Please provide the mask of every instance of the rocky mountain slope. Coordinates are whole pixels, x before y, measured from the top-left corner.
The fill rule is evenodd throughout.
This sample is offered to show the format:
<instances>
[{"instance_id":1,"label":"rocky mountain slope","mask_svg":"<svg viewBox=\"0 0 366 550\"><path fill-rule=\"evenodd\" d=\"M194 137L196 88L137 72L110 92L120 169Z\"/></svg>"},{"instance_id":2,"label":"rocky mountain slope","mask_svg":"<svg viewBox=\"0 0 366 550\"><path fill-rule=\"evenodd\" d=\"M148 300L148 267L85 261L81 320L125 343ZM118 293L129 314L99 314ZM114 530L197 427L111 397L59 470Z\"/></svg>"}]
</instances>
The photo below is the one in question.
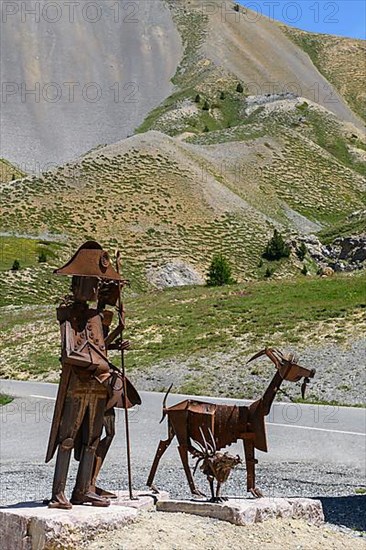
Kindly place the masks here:
<instances>
[{"instance_id":1,"label":"rocky mountain slope","mask_svg":"<svg viewBox=\"0 0 366 550\"><path fill-rule=\"evenodd\" d=\"M259 262L265 245L275 227L290 235L309 233L344 223L344 219L364 207L365 189L361 163L349 151L354 139L345 126L330 113L309 102L306 107L306 121L298 124L299 110L295 100L279 106L267 105L254 115L250 124L194 135L189 143L156 131L147 132L90 153L77 162L47 173L40 177L30 177L3 185L1 192L4 228L11 229L18 235L43 235L48 232L51 240L65 241L67 245L58 249L66 255L69 249L89 237L97 238L112 249L118 245L122 248L128 274L139 288L146 288L146 273L152 268L162 268L169 261L182 261L202 277L214 253L222 251L231 259L237 280L260 277L262 272ZM287 264L278 268L278 275L300 271L295 255ZM323 142L318 129L329 127L330 142ZM37 266L36 271L42 270L45 266Z\"/></svg>"},{"instance_id":2,"label":"rocky mountain slope","mask_svg":"<svg viewBox=\"0 0 366 550\"><path fill-rule=\"evenodd\" d=\"M181 38L173 22L169 9L163 0L131 1L98 0L90 4L60 2L44 6L38 2L23 2L16 0L4 15L1 24L1 80L4 84L1 113L1 155L26 170L38 173L51 165L63 163L101 144L116 142L132 133L135 127L142 122L151 109L158 105L172 90L171 80L182 55Z\"/></svg>"},{"instance_id":3,"label":"rocky mountain slope","mask_svg":"<svg viewBox=\"0 0 366 550\"><path fill-rule=\"evenodd\" d=\"M363 233L366 200L365 167L366 145L361 119L364 96L358 83L360 75L353 62L360 58L363 42L343 39L339 62L322 50L322 37L294 30L262 18L255 23L248 21L250 13L243 8L237 13L232 2L227 2L225 15L220 2L210 2L211 8L194 1L182 0L174 2L149 2L149 12L141 11L139 22L143 29L156 16L160 22L158 72L152 69L151 78L159 78L159 92L152 103L150 91L156 89L156 80L148 85L149 102L139 102L139 114L150 112L134 136L104 147L98 147L76 160L44 173L1 185L2 245L7 250L1 267L7 271L23 250L22 269L19 273L2 272L2 284L9 301L16 299L23 303L49 300L49 264L58 263L76 246L88 237L99 239L109 248L120 246L126 259L125 270L137 289L146 289L150 282L167 278L190 282L202 281L213 254L222 251L230 258L238 281L264 276L261 253L275 227L291 238L318 232L326 245L337 237ZM68 117L73 115L64 106L63 123L48 125L56 140L50 139L33 120L32 127L47 146L57 150L61 133L70 130L70 143L75 155L86 148L82 135L77 140L72 138L73 127ZM276 276L299 273L302 265L293 253L288 263L276 265ZM149 33L141 31L148 55L155 56L150 42L155 26L150 24ZM48 247L47 263L39 262L38 247ZM137 59L145 49L140 45L128 53L129 59ZM165 42L168 29L174 28L173 45ZM110 47L115 53L113 67L119 66L119 55L112 42ZM317 267L309 258L306 269L315 274ZM122 66L138 70L122 56ZM106 114L118 122L117 113L103 109ZM154 109L150 108L168 94L172 94ZM319 94L314 98L313 82L318 84ZM168 80L175 70L173 90ZM90 127L78 123L81 134ZM267 82L276 82L275 88L266 88ZM324 37L325 42L334 43L334 37ZM44 47L37 42L34 53ZM110 26L108 36L118 31ZM83 40L77 32L72 40ZM329 94L337 100L328 103Z\"/></svg>"}]
</instances>

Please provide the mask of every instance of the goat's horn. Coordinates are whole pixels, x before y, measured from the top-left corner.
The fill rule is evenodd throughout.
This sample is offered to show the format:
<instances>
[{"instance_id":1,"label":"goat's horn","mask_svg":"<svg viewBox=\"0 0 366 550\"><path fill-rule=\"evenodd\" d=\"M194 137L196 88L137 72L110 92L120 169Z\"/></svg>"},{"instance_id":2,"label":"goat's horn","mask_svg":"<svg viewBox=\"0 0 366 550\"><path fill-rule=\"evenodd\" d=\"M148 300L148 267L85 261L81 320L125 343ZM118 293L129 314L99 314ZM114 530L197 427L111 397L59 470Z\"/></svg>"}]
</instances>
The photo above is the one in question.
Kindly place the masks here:
<instances>
[{"instance_id":1,"label":"goat's horn","mask_svg":"<svg viewBox=\"0 0 366 550\"><path fill-rule=\"evenodd\" d=\"M206 439L205 438L203 431L201 427L199 427L199 432L200 430L201 435L204 445L206 453L208 454L209 452Z\"/></svg>"},{"instance_id":2,"label":"goat's horn","mask_svg":"<svg viewBox=\"0 0 366 550\"><path fill-rule=\"evenodd\" d=\"M198 447L198 449L194 449L197 451L204 454L205 453L205 449L203 447L200 443L199 441L195 440L194 441L195 445L199 446ZM194 445L191 446L194 448Z\"/></svg>"},{"instance_id":3,"label":"goat's horn","mask_svg":"<svg viewBox=\"0 0 366 550\"><path fill-rule=\"evenodd\" d=\"M203 439L205 447L206 452L209 456L210 452L212 454L214 454L215 451L214 450L211 446L207 441L205 437L204 433L201 427L198 429L200 429L201 435Z\"/></svg>"},{"instance_id":4,"label":"goat's horn","mask_svg":"<svg viewBox=\"0 0 366 550\"><path fill-rule=\"evenodd\" d=\"M264 355L267 355L267 348L263 349L265 350L262 350L251 357L247 362L247 364L252 361Z\"/></svg>"},{"instance_id":5,"label":"goat's horn","mask_svg":"<svg viewBox=\"0 0 366 550\"><path fill-rule=\"evenodd\" d=\"M196 463L193 471L193 475L195 475L197 469L200 462L204 460L204 457L199 457Z\"/></svg>"},{"instance_id":6,"label":"goat's horn","mask_svg":"<svg viewBox=\"0 0 366 550\"><path fill-rule=\"evenodd\" d=\"M215 439L212 431L210 428L208 429L209 433L213 446L213 452L215 453L217 449Z\"/></svg>"}]
</instances>

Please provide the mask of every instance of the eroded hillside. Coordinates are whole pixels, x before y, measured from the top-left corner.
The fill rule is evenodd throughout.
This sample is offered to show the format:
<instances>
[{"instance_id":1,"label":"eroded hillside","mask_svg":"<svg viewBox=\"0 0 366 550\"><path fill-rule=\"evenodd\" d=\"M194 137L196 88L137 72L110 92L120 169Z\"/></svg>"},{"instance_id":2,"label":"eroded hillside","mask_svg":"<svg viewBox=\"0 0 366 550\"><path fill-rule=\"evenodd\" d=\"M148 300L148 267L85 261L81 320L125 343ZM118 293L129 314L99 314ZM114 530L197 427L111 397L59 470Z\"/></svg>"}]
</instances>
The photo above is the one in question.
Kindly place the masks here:
<instances>
[{"instance_id":1,"label":"eroded hillside","mask_svg":"<svg viewBox=\"0 0 366 550\"><path fill-rule=\"evenodd\" d=\"M150 111L172 92L171 80L182 55L181 39L164 0L145 0L127 1L98 0L92 3L55 2L51 5L31 0L27 2L16 0L1 20L1 80L4 84L1 111L1 156L35 173L47 170L50 166L71 160L96 146L117 141L132 133Z\"/></svg>"},{"instance_id":2,"label":"eroded hillside","mask_svg":"<svg viewBox=\"0 0 366 550\"><path fill-rule=\"evenodd\" d=\"M64 243L50 259L59 261L86 238L99 239L112 250L117 246L122 247L126 273L134 282L134 289L147 288L147 271L152 268L162 268L168 261L181 260L203 278L214 252L224 252L231 260L237 280L262 277L261 254L275 226L286 234L304 234L344 224L344 220L354 212L365 208L365 185L362 162L354 152L354 135L330 113L304 101L299 105L295 101L262 106L251 120L251 124L191 136L189 143L159 132L150 131L90 153L77 162L47 173L40 178L30 177L3 185L1 193L3 227L10 228L18 235L48 235L49 240ZM49 278L49 265L38 265L34 259L26 273L20 271L2 277L3 289L9 303L29 300L28 286L41 286L43 301L48 299L41 277ZM276 276L298 272L301 267L295 257L277 267ZM357 136L357 149L362 153L366 144ZM6 268L12 267L10 257Z\"/></svg>"},{"instance_id":3,"label":"eroded hillside","mask_svg":"<svg viewBox=\"0 0 366 550\"><path fill-rule=\"evenodd\" d=\"M124 268L137 290L149 287L148 273L174 261L181 262L192 270L192 280L203 280L213 253L223 252L231 259L237 281L265 276L260 255L275 226L288 236L318 232L327 240L355 231L363 232L363 215L354 217L354 213L365 211L365 168L366 144L357 113L361 114L364 97L359 86L359 73L352 62L359 59L362 42L343 39L339 60L334 45L332 58L320 48L315 59L305 40L321 40L318 35L292 30L263 18L252 24L244 7L236 13L233 2L226 2L224 16L221 2L210 2L210 9L198 2L183 0L164 4L159 12L161 51L155 61L163 65L153 78L160 78L159 93L168 94L169 75L174 73L172 94L148 114L135 136L105 147L98 147L79 159L37 176L3 184L1 190L3 243L2 284L8 303L48 302L52 285L48 285L51 264L58 263L85 238L96 238L112 249L120 245L126 262ZM183 44L182 60L179 64L178 51L165 42L167 16ZM298 273L302 266L292 256L289 262L276 266L275 277ZM140 24L155 32L155 13L142 11ZM328 103L324 94L314 98L313 79L337 101ZM38 262L37 238L40 246L52 247L46 262ZM21 260L21 271L8 271L16 258ZM151 92L156 89L151 83L148 96L156 104L161 100ZM268 80L278 83L278 89L265 90ZM133 60L141 54L132 49L128 54ZM63 127L53 124L49 131L59 131ZM316 273L316 265L306 266L310 273ZM48 146L56 147L58 142L47 139ZM151 37L148 33L144 38L146 48ZM329 44L338 44L334 37L329 37ZM111 66L117 67L117 56ZM170 63L164 65L166 54ZM333 83L325 81L327 74ZM72 148L76 141L70 138Z\"/></svg>"}]
</instances>

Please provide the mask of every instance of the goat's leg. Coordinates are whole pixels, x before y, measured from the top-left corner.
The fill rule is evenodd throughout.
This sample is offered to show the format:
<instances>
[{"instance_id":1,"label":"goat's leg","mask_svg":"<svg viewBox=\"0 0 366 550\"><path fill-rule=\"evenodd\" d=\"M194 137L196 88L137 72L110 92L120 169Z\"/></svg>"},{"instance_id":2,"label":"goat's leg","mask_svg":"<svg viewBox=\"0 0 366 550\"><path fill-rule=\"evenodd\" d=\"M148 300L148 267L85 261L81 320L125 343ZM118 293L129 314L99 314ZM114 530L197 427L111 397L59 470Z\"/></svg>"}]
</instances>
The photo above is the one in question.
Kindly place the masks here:
<instances>
[{"instance_id":1,"label":"goat's leg","mask_svg":"<svg viewBox=\"0 0 366 550\"><path fill-rule=\"evenodd\" d=\"M192 494L200 496L205 496L203 493L196 488L191 471L189 465L188 455L188 451L189 447L186 445L179 445L178 448L183 466L189 486Z\"/></svg>"},{"instance_id":2,"label":"goat's leg","mask_svg":"<svg viewBox=\"0 0 366 550\"><path fill-rule=\"evenodd\" d=\"M154 491L158 492L157 486L154 486L153 482L157 469L160 460L163 455L169 446L175 434L170 430L169 431L168 438L165 440L160 440L156 453L149 475L147 482L147 486L151 487Z\"/></svg>"},{"instance_id":3,"label":"goat's leg","mask_svg":"<svg viewBox=\"0 0 366 550\"><path fill-rule=\"evenodd\" d=\"M247 491L253 493L251 494L256 498L264 497L259 489L255 487L255 465L259 462L255 459L254 442L252 439L244 439L244 447L246 464L247 476Z\"/></svg>"},{"instance_id":4,"label":"goat's leg","mask_svg":"<svg viewBox=\"0 0 366 550\"><path fill-rule=\"evenodd\" d=\"M214 502L215 500L214 483L214 478L211 476L209 476L208 479L210 487L211 497L211 501Z\"/></svg>"},{"instance_id":5,"label":"goat's leg","mask_svg":"<svg viewBox=\"0 0 366 550\"><path fill-rule=\"evenodd\" d=\"M217 488L216 495L220 502L228 501L229 499L229 497L221 496L222 482L218 481L217 484Z\"/></svg>"},{"instance_id":6,"label":"goat's leg","mask_svg":"<svg viewBox=\"0 0 366 550\"><path fill-rule=\"evenodd\" d=\"M230 500L227 498L229 497L225 497L221 496L221 494L222 482L218 481L217 482L216 497L218 502L222 502Z\"/></svg>"}]
</instances>

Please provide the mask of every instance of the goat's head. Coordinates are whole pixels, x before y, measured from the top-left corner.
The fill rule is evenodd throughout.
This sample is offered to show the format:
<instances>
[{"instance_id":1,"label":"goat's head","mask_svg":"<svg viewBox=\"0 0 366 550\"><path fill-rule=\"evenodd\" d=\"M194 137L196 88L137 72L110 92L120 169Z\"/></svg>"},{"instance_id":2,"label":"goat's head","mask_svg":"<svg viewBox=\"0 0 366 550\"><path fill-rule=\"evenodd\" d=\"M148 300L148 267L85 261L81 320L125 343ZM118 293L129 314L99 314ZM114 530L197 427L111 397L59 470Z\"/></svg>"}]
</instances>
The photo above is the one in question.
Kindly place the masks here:
<instances>
[{"instance_id":1,"label":"goat's head","mask_svg":"<svg viewBox=\"0 0 366 550\"><path fill-rule=\"evenodd\" d=\"M242 461L239 455L234 455L236 456L230 455L226 450L226 452L222 454L221 460L224 466L230 469L231 469L238 465L242 463Z\"/></svg>"},{"instance_id":2,"label":"goat's head","mask_svg":"<svg viewBox=\"0 0 366 550\"><path fill-rule=\"evenodd\" d=\"M248 362L252 361L264 355L268 356L275 365L283 379L292 382L297 382L303 379L303 383L301 389L303 399L304 397L307 383L309 383L310 379L314 377L316 370L314 369L308 369L299 365L296 357L293 353L285 354L278 350L273 348L266 348L254 355Z\"/></svg>"}]
</instances>

